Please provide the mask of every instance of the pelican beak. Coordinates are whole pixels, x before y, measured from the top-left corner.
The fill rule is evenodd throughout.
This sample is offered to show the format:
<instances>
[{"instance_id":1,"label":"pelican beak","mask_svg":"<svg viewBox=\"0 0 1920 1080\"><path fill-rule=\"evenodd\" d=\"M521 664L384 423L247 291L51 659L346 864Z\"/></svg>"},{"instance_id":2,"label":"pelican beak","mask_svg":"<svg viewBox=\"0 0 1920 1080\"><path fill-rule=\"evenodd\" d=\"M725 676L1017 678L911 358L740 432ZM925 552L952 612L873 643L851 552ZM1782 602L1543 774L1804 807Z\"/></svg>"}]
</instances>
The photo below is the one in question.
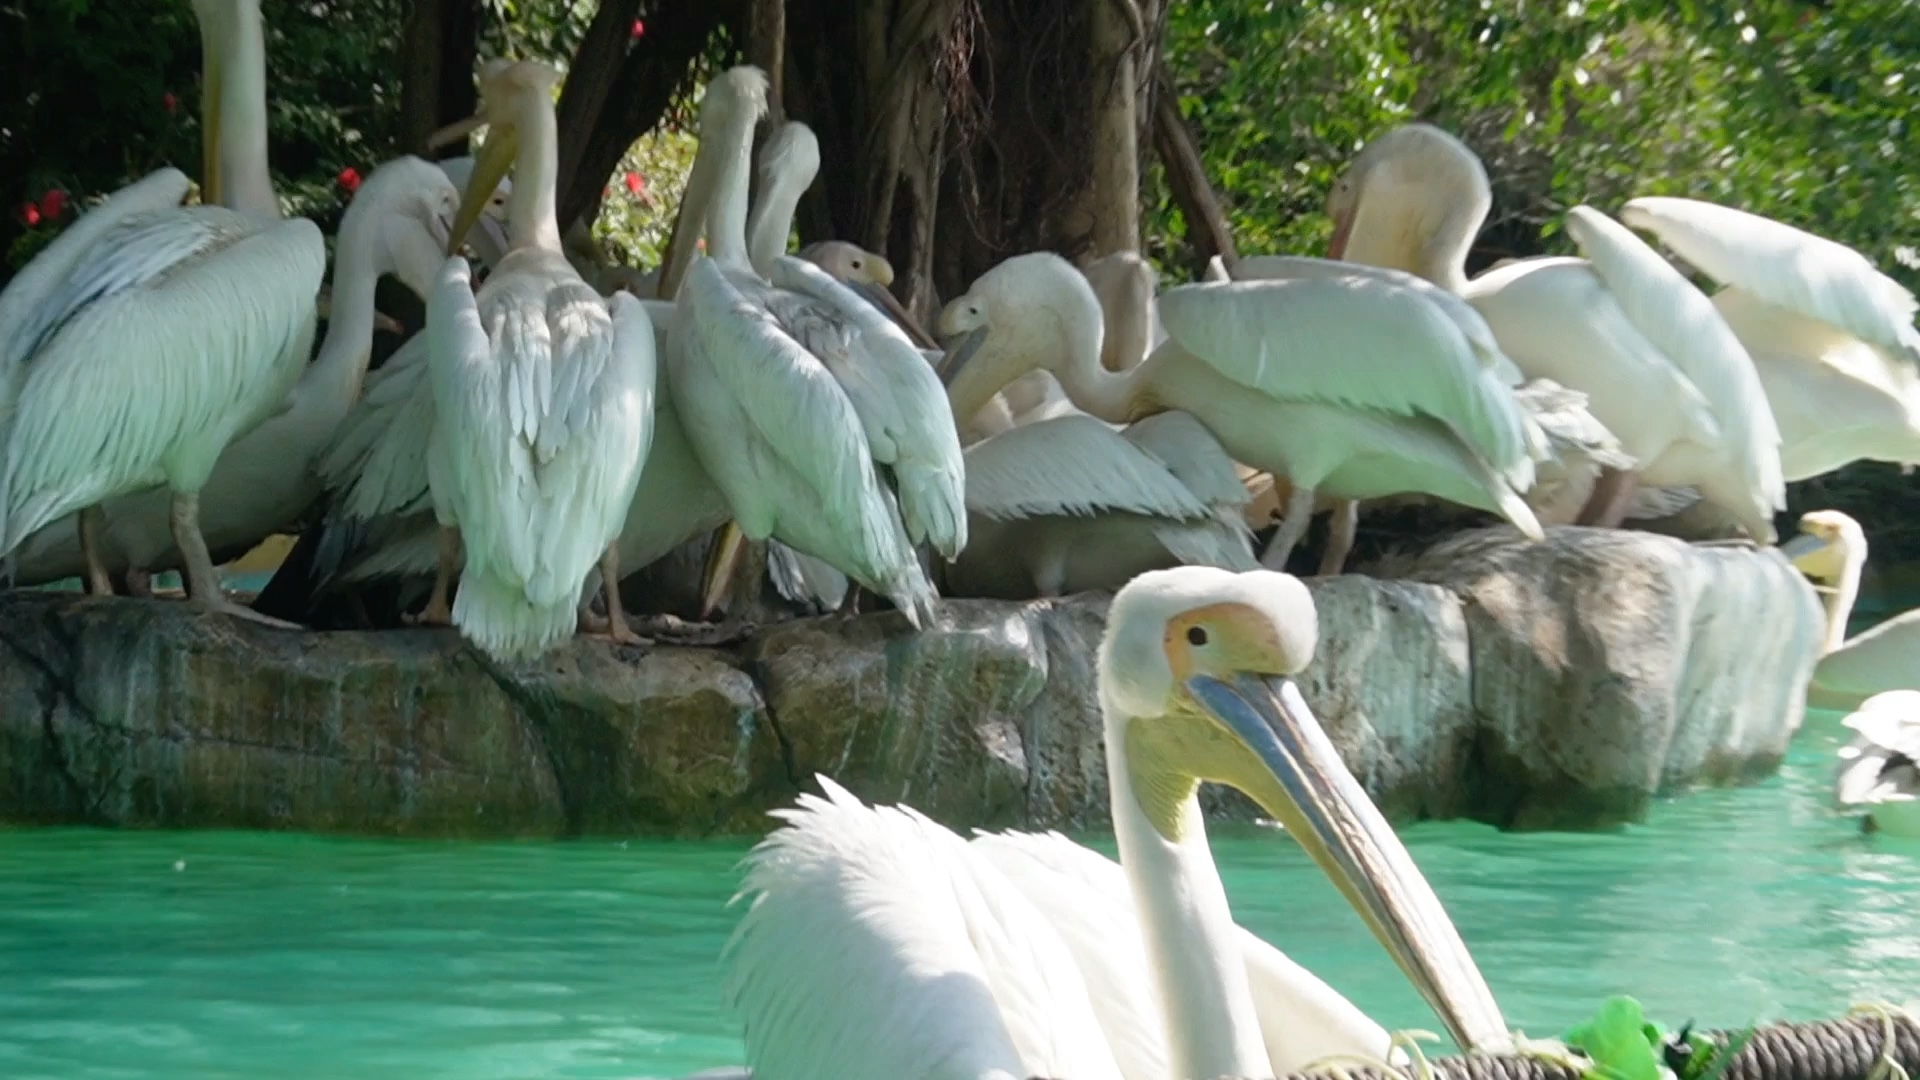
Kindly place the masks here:
<instances>
[{"instance_id":1,"label":"pelican beak","mask_svg":"<svg viewBox=\"0 0 1920 1080\"><path fill-rule=\"evenodd\" d=\"M451 229L447 250L450 255L457 252L476 223L485 212L500 183L512 166L518 150L518 132L507 124L495 124L490 127L487 139L476 160ZM436 140L462 125L477 126L478 117L451 126L434 136Z\"/></svg>"},{"instance_id":2,"label":"pelican beak","mask_svg":"<svg viewBox=\"0 0 1920 1080\"><path fill-rule=\"evenodd\" d=\"M935 367L943 386L951 387L955 378L972 357L977 353L986 340L989 328L983 325L968 332L955 343L951 338L946 348L946 357Z\"/></svg>"},{"instance_id":3,"label":"pelican beak","mask_svg":"<svg viewBox=\"0 0 1920 1080\"><path fill-rule=\"evenodd\" d=\"M1802 532L1780 544L1779 549L1795 567L1805 573L1813 574L1813 569L1808 565L1809 561L1827 551L1831 545L1828 540L1814 534Z\"/></svg>"},{"instance_id":4,"label":"pelican beak","mask_svg":"<svg viewBox=\"0 0 1920 1080\"><path fill-rule=\"evenodd\" d=\"M735 521L729 521L716 535L710 547L703 574L700 617L704 620L720 609L725 602L745 551L747 539Z\"/></svg>"},{"instance_id":5,"label":"pelican beak","mask_svg":"<svg viewBox=\"0 0 1920 1080\"><path fill-rule=\"evenodd\" d=\"M918 348L933 350L939 347L898 301L884 283L849 282L848 286L896 323ZM889 269L884 276L890 279L891 273Z\"/></svg>"},{"instance_id":6,"label":"pelican beak","mask_svg":"<svg viewBox=\"0 0 1920 1080\"><path fill-rule=\"evenodd\" d=\"M1252 752L1265 774L1245 790L1286 828L1342 892L1464 1050L1503 1045L1510 1037L1497 1003L1443 907L1401 843L1348 770L1291 679L1242 673L1227 680L1196 674L1185 683L1194 700Z\"/></svg>"},{"instance_id":7,"label":"pelican beak","mask_svg":"<svg viewBox=\"0 0 1920 1080\"><path fill-rule=\"evenodd\" d=\"M1348 245L1355 214L1350 212L1335 218L1333 234L1329 242L1327 257L1331 260L1341 260Z\"/></svg>"},{"instance_id":8,"label":"pelican beak","mask_svg":"<svg viewBox=\"0 0 1920 1080\"><path fill-rule=\"evenodd\" d=\"M500 218L491 213L482 213L476 221L477 233L472 244L476 255L490 266L498 263L508 251L509 239Z\"/></svg>"},{"instance_id":9,"label":"pelican beak","mask_svg":"<svg viewBox=\"0 0 1920 1080\"><path fill-rule=\"evenodd\" d=\"M220 205L223 192L220 171L220 151L221 105L224 74L220 48L212 40L210 27L203 27L203 70L202 103L203 172L201 179L201 201L203 205Z\"/></svg>"}]
</instances>

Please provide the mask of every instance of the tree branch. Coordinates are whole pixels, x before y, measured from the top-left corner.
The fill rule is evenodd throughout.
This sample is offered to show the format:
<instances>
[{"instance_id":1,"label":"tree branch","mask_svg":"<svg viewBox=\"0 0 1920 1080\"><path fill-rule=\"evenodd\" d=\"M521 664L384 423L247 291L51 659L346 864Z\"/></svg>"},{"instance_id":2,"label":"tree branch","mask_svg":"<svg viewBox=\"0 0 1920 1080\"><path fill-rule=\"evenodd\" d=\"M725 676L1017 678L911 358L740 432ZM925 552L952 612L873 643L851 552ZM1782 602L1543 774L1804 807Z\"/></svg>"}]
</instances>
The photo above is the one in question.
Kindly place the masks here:
<instances>
[{"instance_id":1,"label":"tree branch","mask_svg":"<svg viewBox=\"0 0 1920 1080\"><path fill-rule=\"evenodd\" d=\"M1223 209L1207 178L1203 162L1192 135L1179 109L1178 99L1162 67L1157 80L1154 110L1154 147L1165 169L1173 199L1182 209L1195 274L1199 273L1213 255L1219 254L1230 272L1236 268L1239 257Z\"/></svg>"}]
</instances>

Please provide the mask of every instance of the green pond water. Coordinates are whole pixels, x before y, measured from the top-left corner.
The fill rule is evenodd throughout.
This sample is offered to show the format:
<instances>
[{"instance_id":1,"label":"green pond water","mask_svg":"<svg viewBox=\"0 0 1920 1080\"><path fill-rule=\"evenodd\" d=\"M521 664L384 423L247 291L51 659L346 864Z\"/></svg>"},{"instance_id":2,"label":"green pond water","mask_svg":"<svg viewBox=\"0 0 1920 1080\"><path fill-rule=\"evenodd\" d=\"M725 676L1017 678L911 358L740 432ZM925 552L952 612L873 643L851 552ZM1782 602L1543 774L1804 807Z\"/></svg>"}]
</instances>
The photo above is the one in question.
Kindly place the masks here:
<instances>
[{"instance_id":1,"label":"green pond water","mask_svg":"<svg viewBox=\"0 0 1920 1080\"><path fill-rule=\"evenodd\" d=\"M725 907L746 842L471 843L350 840L279 834L125 832L55 829L0 831L0 1076L14 1080L261 1077L398 1078L664 1077L741 1060L742 1047L718 999L717 954L733 922ZM1534 1034L1557 1034L1614 992L1634 992L1657 1019L1720 1026L1838 1014L1853 1002L1920 997L1920 847L1867 834L1825 804L1838 717L1812 715L1781 775L1755 788L1703 792L1662 803L1647 824L1602 834L1509 834L1462 823L1419 824L1402 832L1516 1025ZM1238 919L1323 976L1392 1028L1438 1025L1326 881L1284 835L1251 827L1216 831L1215 848Z\"/></svg>"}]
</instances>

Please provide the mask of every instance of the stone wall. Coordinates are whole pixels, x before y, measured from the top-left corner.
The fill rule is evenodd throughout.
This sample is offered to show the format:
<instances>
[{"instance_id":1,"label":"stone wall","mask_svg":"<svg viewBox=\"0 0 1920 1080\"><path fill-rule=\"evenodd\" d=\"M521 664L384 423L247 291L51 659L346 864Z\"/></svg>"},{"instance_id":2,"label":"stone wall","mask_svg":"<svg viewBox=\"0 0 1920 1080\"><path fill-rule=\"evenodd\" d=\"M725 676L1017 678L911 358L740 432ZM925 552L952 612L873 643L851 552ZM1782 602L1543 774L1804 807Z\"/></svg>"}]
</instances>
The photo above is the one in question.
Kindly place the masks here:
<instances>
[{"instance_id":1,"label":"stone wall","mask_svg":"<svg viewBox=\"0 0 1920 1080\"><path fill-rule=\"evenodd\" d=\"M0 820L145 826L279 828L408 835L704 834L761 831L808 777L826 772L871 801L907 801L952 826L1102 827L1106 782L1092 672L1107 596L1091 594L1048 603L948 602L944 626L915 636L894 613L782 623L735 648L628 650L585 639L538 663L509 670L492 665L445 630L289 633L194 614L178 603L25 592L0 597ZM1510 530L1471 534L1392 569L1397 581L1354 575L1312 580L1323 637L1302 689L1364 786L1392 819L1469 816L1508 827L1596 827L1638 817L1654 794L1765 775L1776 767L1797 724L1822 620L1813 592L1775 551L1698 547L1647 534L1562 529L1538 546L1513 540ZM1215 795L1209 805L1222 816L1251 812L1237 796Z\"/></svg>"}]
</instances>

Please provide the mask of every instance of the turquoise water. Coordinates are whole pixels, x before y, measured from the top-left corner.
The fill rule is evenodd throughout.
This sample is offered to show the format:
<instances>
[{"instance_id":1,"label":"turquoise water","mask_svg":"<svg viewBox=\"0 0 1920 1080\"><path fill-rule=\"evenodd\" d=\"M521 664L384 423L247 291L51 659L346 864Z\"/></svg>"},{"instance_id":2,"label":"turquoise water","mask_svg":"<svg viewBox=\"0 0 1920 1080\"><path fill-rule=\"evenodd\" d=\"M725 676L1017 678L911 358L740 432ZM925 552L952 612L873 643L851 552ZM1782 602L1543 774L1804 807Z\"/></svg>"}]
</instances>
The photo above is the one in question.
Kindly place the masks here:
<instances>
[{"instance_id":1,"label":"turquoise water","mask_svg":"<svg viewBox=\"0 0 1920 1080\"><path fill-rule=\"evenodd\" d=\"M0 831L0 1075L13 1080L195 1077L482 1078L669 1076L742 1058L732 1022L718 1005L717 953L733 921L724 908L745 843L578 842L493 844L368 841L244 833L134 833L67 829ZM1534 1034L1554 1033L1583 1018L1609 992L1632 991L1656 1018L1716 1025L1833 1015L1855 1001L1920 997L1920 847L1866 834L1825 805L1838 718L1812 716L1781 776L1754 788L1700 793L1661 804L1648 824L1606 834L1516 834L1454 823L1415 825L1402 834L1474 950L1514 1024ZM1393 1027L1438 1026L1339 898L1284 835L1247 828L1216 837L1216 849L1238 917Z\"/></svg>"}]
</instances>

